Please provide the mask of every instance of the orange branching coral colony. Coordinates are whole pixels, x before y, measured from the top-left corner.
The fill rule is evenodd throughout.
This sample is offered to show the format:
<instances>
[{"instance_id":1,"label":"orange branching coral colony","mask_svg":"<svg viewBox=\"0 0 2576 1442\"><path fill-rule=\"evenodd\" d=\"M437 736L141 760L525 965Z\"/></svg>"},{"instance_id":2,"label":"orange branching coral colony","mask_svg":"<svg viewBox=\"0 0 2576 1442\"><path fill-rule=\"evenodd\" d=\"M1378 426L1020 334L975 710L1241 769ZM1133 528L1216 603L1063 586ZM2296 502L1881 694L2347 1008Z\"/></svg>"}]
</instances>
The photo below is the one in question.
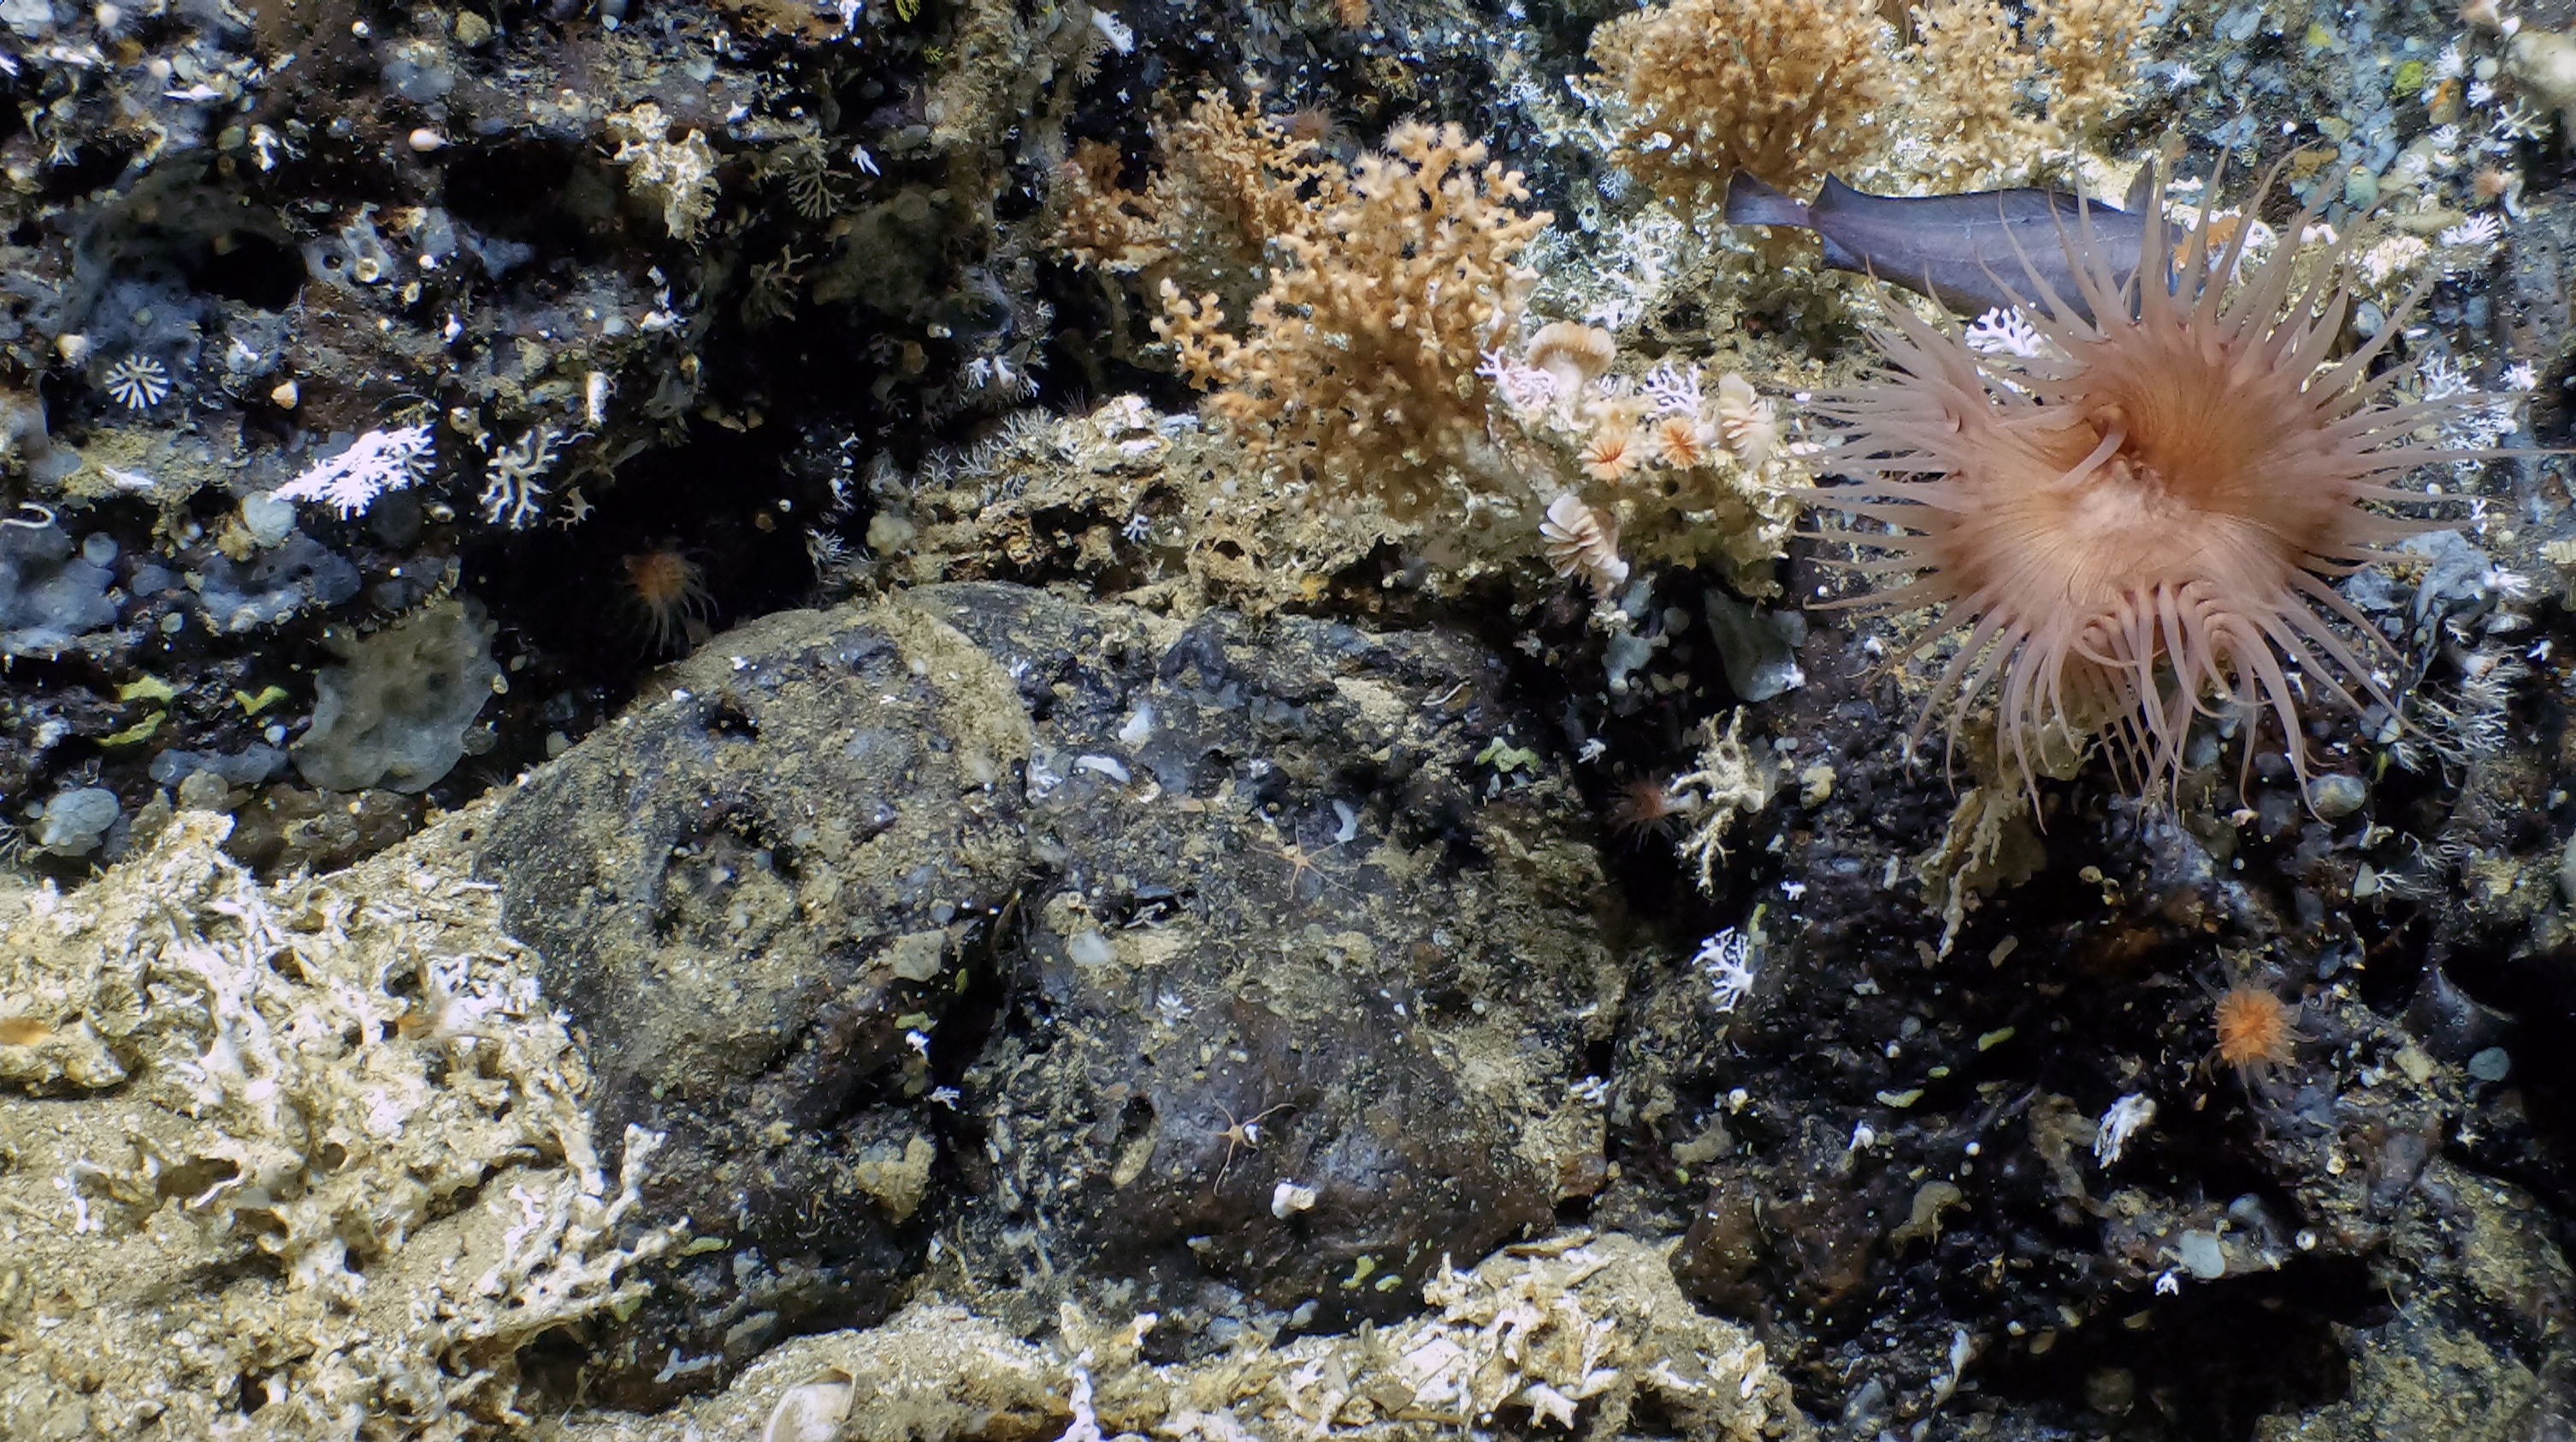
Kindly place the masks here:
<instances>
[{"instance_id":1,"label":"orange branching coral colony","mask_svg":"<svg viewBox=\"0 0 2576 1442\"><path fill-rule=\"evenodd\" d=\"M2120 286L2084 223L2065 233L2080 298L2039 291L2021 309L2049 344L2035 357L1989 356L1891 300L1885 375L1817 407L1849 425L1833 469L1852 481L1822 493L1820 504L1882 522L1823 531L1889 554L1852 563L1864 571L1918 573L1855 603L1880 608L1945 607L1924 645L1959 639L1914 733L1917 739L1945 698L1954 736L1972 702L1992 693L2005 763L2029 788L2041 736L2053 722L2075 738L2101 731L2117 763L2150 797L2177 785L2191 720L2232 707L2276 717L2297 774L2307 776L2294 673L2352 706L2357 691L2389 701L2367 658L2387 645L2328 580L2392 555L2384 546L2440 524L2371 508L2427 501L2425 492L2393 484L2419 465L2495 454L2417 443L2415 432L2476 398L2407 399L2414 364L2377 367L2423 295L2422 285L2365 341L2331 364L2351 308L2352 230L2308 264L2293 253L2319 212L2313 204L2283 230L2277 249L2231 289L2251 226L2214 246L2207 217L2177 246L2159 214L2149 217L2144 255L2173 255L2175 283ZM2244 208L2252 215L2272 185L2268 178Z\"/></svg>"}]
</instances>

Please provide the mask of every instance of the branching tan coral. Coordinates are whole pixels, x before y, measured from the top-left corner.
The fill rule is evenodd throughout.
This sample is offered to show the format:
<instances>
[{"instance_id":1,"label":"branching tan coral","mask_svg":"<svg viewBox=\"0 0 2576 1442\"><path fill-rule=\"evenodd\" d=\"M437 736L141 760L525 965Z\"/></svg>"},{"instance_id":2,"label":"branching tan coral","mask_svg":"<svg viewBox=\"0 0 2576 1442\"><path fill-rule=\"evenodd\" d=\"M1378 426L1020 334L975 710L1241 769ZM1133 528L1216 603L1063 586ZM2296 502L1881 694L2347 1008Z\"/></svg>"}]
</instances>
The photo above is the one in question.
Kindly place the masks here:
<instances>
[{"instance_id":1,"label":"branching tan coral","mask_svg":"<svg viewBox=\"0 0 2576 1442\"><path fill-rule=\"evenodd\" d=\"M1622 164L1667 197L1683 203L1716 201L1733 172L1742 168L1785 190L1804 195L1829 172L1848 179L1882 165L1915 186L1956 188L2024 180L2039 161L2096 133L2129 102L2146 15L2146 0L2031 0L2018 26L1997 0L1927 0L1910 10L1914 38L1901 45L1869 0L1668 0L1601 26L1591 52L1626 107L1619 134Z\"/></svg>"},{"instance_id":2,"label":"branching tan coral","mask_svg":"<svg viewBox=\"0 0 2576 1442\"><path fill-rule=\"evenodd\" d=\"M1215 294L1191 300L1167 279L1157 334L1174 343L1184 374L1201 387L1218 388L1210 407L1237 427L1251 450L1276 468L1296 471L1336 498L1372 498L1397 520L1417 519L1431 508L1449 468L1486 429L1490 387L1476 372L1481 353L1516 335L1534 273L1513 264L1519 251L1551 218L1517 208L1528 196L1519 173L1487 161L1483 144L1468 142L1460 128L1405 124L1389 134L1386 152L1360 161L1343 197L1275 238L1284 258L1251 308L1244 336L1229 334Z\"/></svg>"},{"instance_id":3,"label":"branching tan coral","mask_svg":"<svg viewBox=\"0 0 2576 1442\"><path fill-rule=\"evenodd\" d=\"M1186 376L1215 394L1208 409L1232 423L1255 467L1305 481L1336 500L1371 500L1396 523L1420 522L1448 490L1470 524L1443 527L1435 542L1448 568L1545 556L1560 573L1580 573L1599 595L1624 583L1629 560L1723 564L1732 584L1764 595L1807 475L1804 446L1784 445L1772 404L1731 373L1704 394L1700 367L1668 360L1647 377L1609 375L1618 344L1609 332L1569 321L1523 324L1532 275L1515 262L1548 217L1520 213L1521 182L1453 128L1399 127L1384 154L1347 173L1298 141L1287 125L1204 97L1188 119L1160 132L1169 159L1135 191L1119 186L1119 158L1105 147L1079 152L1060 183L1058 244L1103 270L1159 275L1162 316L1153 323ZM1248 500L1202 520L1197 558L1246 555ZM1227 263L1208 237L1255 233L1267 242ZM1183 283L1195 267L1209 282L1197 291Z\"/></svg>"},{"instance_id":4,"label":"branching tan coral","mask_svg":"<svg viewBox=\"0 0 2576 1442\"><path fill-rule=\"evenodd\" d=\"M1590 53L1629 108L1619 136L1626 164L1663 195L1688 203L1706 186L1714 197L1739 167L1785 189L1804 190L1828 173L1846 170L1880 149L1884 112L1900 94L1901 78L1890 52L1892 36L1870 0L1675 0L1609 21L1596 31Z\"/></svg>"},{"instance_id":5,"label":"branching tan coral","mask_svg":"<svg viewBox=\"0 0 2576 1442\"><path fill-rule=\"evenodd\" d=\"M1119 273L1135 272L1162 259L1170 250L1149 196L1125 189L1119 183L1124 154L1115 146L1095 139L1078 142L1071 157L1059 167L1053 198L1059 212L1051 242L1084 264Z\"/></svg>"},{"instance_id":6,"label":"branching tan coral","mask_svg":"<svg viewBox=\"0 0 2576 1442\"><path fill-rule=\"evenodd\" d=\"M1232 106L1216 95L1203 94L1182 119L1155 129L1157 144L1169 159L1170 171L1192 202L1228 234L1248 238L1256 251L1267 240L1302 228L1312 207L1337 205L1346 194L1345 177L1311 136L1301 135L1287 120Z\"/></svg>"},{"instance_id":7,"label":"branching tan coral","mask_svg":"<svg viewBox=\"0 0 2576 1442\"><path fill-rule=\"evenodd\" d=\"M1912 11L1917 40L1910 53L1914 78L1910 132L1929 142L1935 157L1936 180L1964 188L2010 170L2055 138L2051 128L2016 107L2038 68L2039 56L2021 44L2009 14L1994 0L1930 0Z\"/></svg>"},{"instance_id":8,"label":"branching tan coral","mask_svg":"<svg viewBox=\"0 0 2576 1442\"><path fill-rule=\"evenodd\" d=\"M2043 0L2033 8L2032 25L2045 28L2038 46L2039 69L2047 76L2048 116L2064 135L2076 137L2095 132L2128 103L2136 77L2137 54L2149 9L2147 0Z\"/></svg>"},{"instance_id":9,"label":"branching tan coral","mask_svg":"<svg viewBox=\"0 0 2576 1442\"><path fill-rule=\"evenodd\" d=\"M1121 185L1122 155L1112 144L1085 140L1059 169L1054 198L1059 214L1052 243L1085 263L1115 272L1172 270L1195 287L1214 284L1217 271L1248 272L1258 264L1269 240L1306 224L1311 207L1337 204L1344 196L1344 177L1311 140L1296 135L1285 121L1204 93L1182 118L1153 126L1160 163L1138 191Z\"/></svg>"}]
</instances>

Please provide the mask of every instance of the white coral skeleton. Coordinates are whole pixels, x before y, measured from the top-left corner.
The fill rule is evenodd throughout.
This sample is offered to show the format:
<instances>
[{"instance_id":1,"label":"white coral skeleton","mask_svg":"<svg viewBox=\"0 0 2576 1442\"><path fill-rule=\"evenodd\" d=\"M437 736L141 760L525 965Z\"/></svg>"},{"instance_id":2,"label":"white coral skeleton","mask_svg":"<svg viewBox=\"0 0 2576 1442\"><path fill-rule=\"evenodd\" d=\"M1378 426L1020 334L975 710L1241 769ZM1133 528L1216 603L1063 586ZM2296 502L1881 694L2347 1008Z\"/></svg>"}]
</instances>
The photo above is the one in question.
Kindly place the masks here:
<instances>
[{"instance_id":1,"label":"white coral skeleton","mask_svg":"<svg viewBox=\"0 0 2576 1442\"><path fill-rule=\"evenodd\" d=\"M45 888L0 908L0 994L38 999L56 1025L29 1044L0 1047L0 1083L93 1093L62 1104L96 1113L85 1126L47 1131L64 1224L20 1237L17 1262L74 1271L144 1238L210 1279L138 1307L130 1299L90 1306L24 1338L35 1377L106 1350L132 1362L82 1400L101 1435L138 1435L149 1416L170 1436L218 1436L246 1403L261 1407L261 1435L355 1435L349 1417L401 1413L425 1436L465 1436L469 1420L508 1413L518 1386L515 1353L534 1337L639 1298L638 1264L678 1244L679 1226L648 1226L621 1248L615 1234L635 1211L658 1136L630 1128L613 1175L596 1154L565 1019L545 1009L486 889L396 855L366 864L364 876L262 884L220 851L229 819L183 811L144 854L67 897ZM201 1379L264 1376L247 1398ZM272 1334L299 1338L292 1351L260 1352ZM0 1196L25 1214L26 1187Z\"/></svg>"},{"instance_id":2,"label":"white coral skeleton","mask_svg":"<svg viewBox=\"0 0 2576 1442\"><path fill-rule=\"evenodd\" d=\"M428 425L367 431L339 453L318 461L273 493L273 499L329 503L344 520L364 512L382 494L414 485L426 476L434 456Z\"/></svg>"}]
</instances>

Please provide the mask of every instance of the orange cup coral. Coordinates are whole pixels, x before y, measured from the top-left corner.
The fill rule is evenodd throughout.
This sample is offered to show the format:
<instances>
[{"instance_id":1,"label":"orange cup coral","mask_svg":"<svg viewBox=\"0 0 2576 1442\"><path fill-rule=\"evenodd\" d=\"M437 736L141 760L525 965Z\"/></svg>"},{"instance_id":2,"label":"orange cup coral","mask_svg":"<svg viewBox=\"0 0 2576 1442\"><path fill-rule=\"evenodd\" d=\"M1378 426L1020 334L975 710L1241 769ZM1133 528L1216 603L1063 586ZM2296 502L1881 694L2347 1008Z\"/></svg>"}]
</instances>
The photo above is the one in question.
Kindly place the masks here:
<instances>
[{"instance_id":1,"label":"orange cup coral","mask_svg":"<svg viewBox=\"0 0 2576 1442\"><path fill-rule=\"evenodd\" d=\"M2302 1039L2297 1029L2298 1006L2285 1002L2266 988L2249 983L2236 985L2215 999L2212 1012L2216 1041L2215 1056L2222 1062L2248 1074L2293 1063L2296 1043Z\"/></svg>"}]
</instances>

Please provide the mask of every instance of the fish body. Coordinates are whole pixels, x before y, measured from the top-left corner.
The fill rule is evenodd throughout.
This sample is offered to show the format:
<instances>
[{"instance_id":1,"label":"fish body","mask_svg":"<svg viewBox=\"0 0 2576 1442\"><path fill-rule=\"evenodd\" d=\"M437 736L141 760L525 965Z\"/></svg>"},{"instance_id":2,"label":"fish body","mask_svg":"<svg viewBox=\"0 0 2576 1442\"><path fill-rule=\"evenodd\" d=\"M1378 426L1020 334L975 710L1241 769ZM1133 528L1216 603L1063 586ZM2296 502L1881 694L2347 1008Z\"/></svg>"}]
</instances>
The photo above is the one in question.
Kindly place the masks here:
<instances>
[{"instance_id":1,"label":"fish body","mask_svg":"<svg viewBox=\"0 0 2576 1442\"><path fill-rule=\"evenodd\" d=\"M1741 170L1730 181L1724 215L1728 223L1801 227L1817 234L1827 266L1867 275L1924 294L1963 314L2042 303L2052 294L2073 314L2092 319L2068 252L2080 246L2103 258L2124 287L2136 273L2145 241L2145 215L2058 191L2022 188L1920 197L1874 196L1828 176L1815 201L1802 203Z\"/></svg>"}]
</instances>

